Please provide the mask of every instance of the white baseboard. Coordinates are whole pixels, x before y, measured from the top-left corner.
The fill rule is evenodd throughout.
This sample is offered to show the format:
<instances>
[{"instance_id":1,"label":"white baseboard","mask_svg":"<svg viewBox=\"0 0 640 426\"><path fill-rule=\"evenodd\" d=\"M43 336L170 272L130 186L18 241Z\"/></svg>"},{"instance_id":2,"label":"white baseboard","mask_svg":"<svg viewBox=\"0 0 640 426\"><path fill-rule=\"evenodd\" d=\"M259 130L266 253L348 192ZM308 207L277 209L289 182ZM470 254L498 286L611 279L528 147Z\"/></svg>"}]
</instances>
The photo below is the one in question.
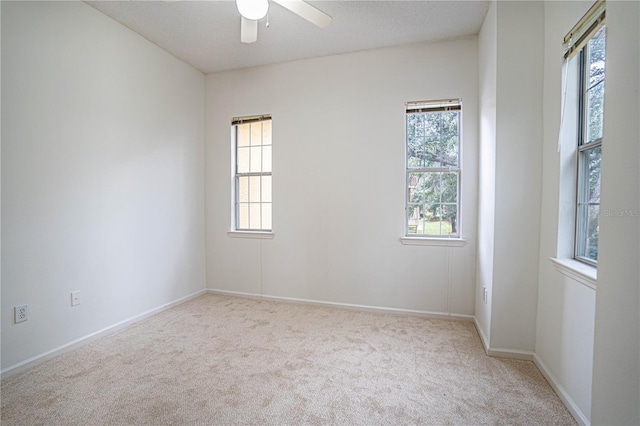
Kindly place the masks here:
<instances>
[{"instance_id":1,"label":"white baseboard","mask_svg":"<svg viewBox=\"0 0 640 426\"><path fill-rule=\"evenodd\" d=\"M489 347L486 351L488 355L492 357L513 359L530 361L534 361L534 352L509 349L499 348L495 348Z\"/></svg>"},{"instance_id":2,"label":"white baseboard","mask_svg":"<svg viewBox=\"0 0 640 426\"><path fill-rule=\"evenodd\" d=\"M163 311L183 303L206 293L204 289L168 303L112 325L80 338L54 349L27 359L6 368L0 371L1 379L5 379L35 366L64 353L83 346L99 338L106 336Z\"/></svg>"},{"instance_id":3,"label":"white baseboard","mask_svg":"<svg viewBox=\"0 0 640 426\"><path fill-rule=\"evenodd\" d=\"M214 289L207 289L207 293L262 300L266 300L311 305L363 311L396 314L410 315L428 318L453 320L471 322L475 319L472 315L456 314L426 311L405 309L343 303L304 299L248 293Z\"/></svg>"},{"instance_id":4,"label":"white baseboard","mask_svg":"<svg viewBox=\"0 0 640 426\"><path fill-rule=\"evenodd\" d=\"M568 393L556 379L540 358L535 353L533 361L554 390L560 399L578 423L585 426L590 426L590 421L573 400Z\"/></svg>"},{"instance_id":5,"label":"white baseboard","mask_svg":"<svg viewBox=\"0 0 640 426\"><path fill-rule=\"evenodd\" d=\"M498 348L491 347L490 344L478 322L476 317L474 315L473 321L475 326L477 330L486 353L488 356L502 358L514 359L532 361L534 360L534 352L530 351L526 351L510 349Z\"/></svg>"},{"instance_id":6,"label":"white baseboard","mask_svg":"<svg viewBox=\"0 0 640 426\"><path fill-rule=\"evenodd\" d=\"M486 337L483 330L482 329L479 324L476 317L474 315L473 320L473 322L480 338L482 344L486 353L488 349L489 345L488 339Z\"/></svg>"}]
</instances>

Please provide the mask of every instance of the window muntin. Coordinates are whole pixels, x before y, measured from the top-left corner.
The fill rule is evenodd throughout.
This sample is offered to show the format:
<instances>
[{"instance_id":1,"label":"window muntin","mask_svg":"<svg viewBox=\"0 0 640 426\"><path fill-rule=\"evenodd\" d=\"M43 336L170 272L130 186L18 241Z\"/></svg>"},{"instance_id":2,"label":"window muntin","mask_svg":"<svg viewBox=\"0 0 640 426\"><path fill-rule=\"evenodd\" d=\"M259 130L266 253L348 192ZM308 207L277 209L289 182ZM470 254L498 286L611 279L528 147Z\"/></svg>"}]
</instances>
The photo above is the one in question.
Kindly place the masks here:
<instances>
[{"instance_id":1,"label":"window muntin","mask_svg":"<svg viewBox=\"0 0 640 426\"><path fill-rule=\"evenodd\" d=\"M405 235L413 237L459 237L460 151L460 119L461 105L459 100L408 103L406 109L406 198Z\"/></svg>"},{"instance_id":2,"label":"window muntin","mask_svg":"<svg viewBox=\"0 0 640 426\"><path fill-rule=\"evenodd\" d=\"M591 38L580 53L579 130L577 157L577 193L575 258L593 265L597 265L598 251L600 193L601 174L600 170L602 146L606 57L606 30L603 26Z\"/></svg>"},{"instance_id":3,"label":"window muntin","mask_svg":"<svg viewBox=\"0 0 640 426\"><path fill-rule=\"evenodd\" d=\"M235 118L232 123L233 127L235 160L234 195L235 212L233 229L239 231L257 231L264 232L272 230L272 145L271 116L260 116L258 117Z\"/></svg>"}]
</instances>

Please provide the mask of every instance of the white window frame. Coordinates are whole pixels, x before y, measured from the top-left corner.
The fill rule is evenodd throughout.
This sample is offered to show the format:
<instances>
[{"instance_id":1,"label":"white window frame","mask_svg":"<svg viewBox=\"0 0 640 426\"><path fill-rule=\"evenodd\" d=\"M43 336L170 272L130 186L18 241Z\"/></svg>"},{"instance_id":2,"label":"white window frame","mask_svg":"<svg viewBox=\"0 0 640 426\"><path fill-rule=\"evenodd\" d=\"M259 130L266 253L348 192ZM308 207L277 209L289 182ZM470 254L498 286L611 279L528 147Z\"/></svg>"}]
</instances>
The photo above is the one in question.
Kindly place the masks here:
<instances>
[{"instance_id":1,"label":"white window frame","mask_svg":"<svg viewBox=\"0 0 640 426\"><path fill-rule=\"evenodd\" d=\"M597 259L592 259L583 252L583 247L586 247L586 242L589 222L587 209L594 205L599 207L600 203L587 200L589 189L589 171L586 165L590 151L601 149L603 141L602 136L589 140L588 131L588 109L587 102L589 91L593 90L600 85L605 85L606 75L606 64L604 78L599 82L591 86L589 84L589 68L587 62L589 58L589 41L601 31L605 31L606 38L606 30L602 21L597 28L589 33L584 46L579 51L578 131L578 144L576 152L577 174L574 252L574 259L597 268Z\"/></svg>"},{"instance_id":2,"label":"white window frame","mask_svg":"<svg viewBox=\"0 0 640 426\"><path fill-rule=\"evenodd\" d=\"M263 227L261 222L261 227L240 227L240 208L241 204L247 204L250 216L249 204L258 204L260 207L260 214L262 220L262 210L266 204L269 204L271 209L271 221L273 220L272 179L273 168L271 159L271 170L266 171L262 170L258 171L239 171L238 163L238 129L240 125L267 121L272 122L272 117L269 115L258 115L260 116L237 117L233 118L231 127L232 145L232 184L231 199L232 203L231 222L231 231L227 234L231 237L244 238L273 238L273 223L271 227ZM262 177L271 177L271 187L269 201L263 201L262 183L259 190L260 198L259 202L240 202L239 183L242 178L259 177L261 182ZM261 146L261 156L264 155L263 147L267 146L272 147L273 142L271 130L271 143L264 146L262 141L253 147ZM251 222L249 219L249 226Z\"/></svg>"},{"instance_id":3,"label":"white window frame","mask_svg":"<svg viewBox=\"0 0 640 426\"><path fill-rule=\"evenodd\" d=\"M580 104L585 80L583 74L586 70L579 55L595 34L605 25L606 7L606 0L597 0L585 14L563 38L563 54L564 58L560 128L558 144L558 151L560 155L560 185L558 237L556 257L550 259L557 271L595 291L597 283L597 263L575 255L578 243L578 225L580 189L578 183L582 173L580 155L596 145L581 146L584 115Z\"/></svg>"},{"instance_id":4,"label":"white window frame","mask_svg":"<svg viewBox=\"0 0 640 426\"><path fill-rule=\"evenodd\" d=\"M424 245L463 246L465 242L462 238L461 197L462 171L463 158L462 147L462 125L463 121L462 100L458 99L406 102L405 107L405 189L404 230L401 242L406 245ZM410 232L409 216L410 202L410 189L411 185L410 178L411 173L456 173L457 177L456 200L456 234L422 234ZM458 163L456 167L409 167L408 160L408 140L407 115L414 113L435 113L449 111L458 111L458 141L457 145L458 155Z\"/></svg>"}]
</instances>

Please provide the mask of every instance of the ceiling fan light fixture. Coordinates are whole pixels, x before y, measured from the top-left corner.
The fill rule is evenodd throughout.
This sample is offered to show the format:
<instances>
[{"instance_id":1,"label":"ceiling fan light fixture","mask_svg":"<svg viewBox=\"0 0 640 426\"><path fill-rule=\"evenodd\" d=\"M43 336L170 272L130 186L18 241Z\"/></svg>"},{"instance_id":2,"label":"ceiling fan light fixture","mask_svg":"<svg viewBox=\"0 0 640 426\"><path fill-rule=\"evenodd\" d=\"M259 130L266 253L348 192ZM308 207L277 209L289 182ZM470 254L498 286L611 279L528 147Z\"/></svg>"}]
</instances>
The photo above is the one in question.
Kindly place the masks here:
<instances>
[{"instance_id":1,"label":"ceiling fan light fixture","mask_svg":"<svg viewBox=\"0 0 640 426\"><path fill-rule=\"evenodd\" d=\"M236 0L236 5L239 12L244 18L251 20L257 20L261 19L266 16L269 6L269 0Z\"/></svg>"}]
</instances>

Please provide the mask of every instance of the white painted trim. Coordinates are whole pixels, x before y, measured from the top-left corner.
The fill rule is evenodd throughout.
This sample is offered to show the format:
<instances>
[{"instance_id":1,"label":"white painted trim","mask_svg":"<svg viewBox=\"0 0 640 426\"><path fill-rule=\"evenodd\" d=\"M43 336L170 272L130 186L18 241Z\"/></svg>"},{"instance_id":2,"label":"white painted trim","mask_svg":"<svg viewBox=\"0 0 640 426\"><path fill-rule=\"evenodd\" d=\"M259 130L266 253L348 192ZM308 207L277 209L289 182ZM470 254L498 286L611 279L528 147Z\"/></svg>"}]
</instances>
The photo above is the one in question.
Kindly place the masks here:
<instances>
[{"instance_id":1,"label":"white painted trim","mask_svg":"<svg viewBox=\"0 0 640 426\"><path fill-rule=\"evenodd\" d=\"M478 322L476 317L474 315L473 320L474 324L477 331L480 337L480 339L486 353L488 349L489 342L484 333Z\"/></svg>"},{"instance_id":2,"label":"white painted trim","mask_svg":"<svg viewBox=\"0 0 640 426\"><path fill-rule=\"evenodd\" d=\"M404 245L431 246L459 247L466 245L466 240L458 238L442 238L420 237L401 237L400 242Z\"/></svg>"},{"instance_id":3,"label":"white painted trim","mask_svg":"<svg viewBox=\"0 0 640 426\"><path fill-rule=\"evenodd\" d=\"M207 293L261 300L277 301L281 302L310 305L329 307L362 311L418 316L428 318L454 320L469 322L473 322L473 316L471 315L414 310L405 309L352 304L304 299L248 293L231 291L216 289L207 289Z\"/></svg>"},{"instance_id":4,"label":"white painted trim","mask_svg":"<svg viewBox=\"0 0 640 426\"><path fill-rule=\"evenodd\" d=\"M533 360L535 364L549 383L560 399L578 423L579 425L590 426L590 421L577 405L555 377L546 366L542 360L535 353Z\"/></svg>"},{"instance_id":5,"label":"white painted trim","mask_svg":"<svg viewBox=\"0 0 640 426\"><path fill-rule=\"evenodd\" d=\"M597 279L597 268L575 260L566 258L550 258L556 270L570 278L596 291Z\"/></svg>"},{"instance_id":6,"label":"white painted trim","mask_svg":"<svg viewBox=\"0 0 640 426\"><path fill-rule=\"evenodd\" d=\"M474 316L473 320L475 326L477 330L484 348L487 355L493 357L533 361L535 353L531 351L526 351L510 349L500 348L492 348L481 327L480 327L476 317Z\"/></svg>"},{"instance_id":7,"label":"white painted trim","mask_svg":"<svg viewBox=\"0 0 640 426\"><path fill-rule=\"evenodd\" d=\"M534 359L534 352L502 348L495 348L489 347L486 351L488 356L499 358L516 359L520 360L533 361Z\"/></svg>"},{"instance_id":8,"label":"white painted trim","mask_svg":"<svg viewBox=\"0 0 640 426\"><path fill-rule=\"evenodd\" d=\"M232 238L258 239L274 239L275 234L271 232L260 232L238 231L227 231L227 235Z\"/></svg>"},{"instance_id":9,"label":"white painted trim","mask_svg":"<svg viewBox=\"0 0 640 426\"><path fill-rule=\"evenodd\" d=\"M125 320L119 322L90 334L77 339L59 347L19 362L0 371L1 379L3 380L31 368L57 356L86 345L95 340L104 337L154 315L202 295L207 291L203 289L174 301L162 305Z\"/></svg>"}]
</instances>

